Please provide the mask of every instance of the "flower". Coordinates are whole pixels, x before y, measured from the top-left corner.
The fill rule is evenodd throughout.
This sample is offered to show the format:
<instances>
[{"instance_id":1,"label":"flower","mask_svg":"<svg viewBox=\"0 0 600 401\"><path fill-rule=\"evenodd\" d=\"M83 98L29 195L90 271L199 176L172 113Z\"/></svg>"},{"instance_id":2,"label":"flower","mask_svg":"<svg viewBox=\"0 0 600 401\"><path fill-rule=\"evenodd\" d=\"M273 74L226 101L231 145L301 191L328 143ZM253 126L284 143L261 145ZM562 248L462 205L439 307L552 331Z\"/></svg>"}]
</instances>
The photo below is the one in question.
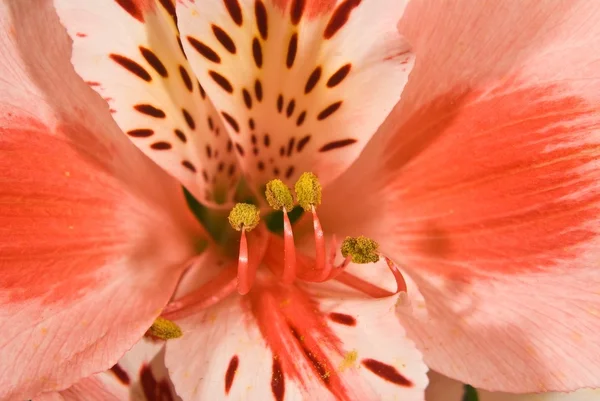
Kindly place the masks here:
<instances>
[{"instance_id":1,"label":"flower","mask_svg":"<svg viewBox=\"0 0 600 401\"><path fill-rule=\"evenodd\" d=\"M2 143L0 209L4 224L0 229L4 341L0 349L0 361L16 361L0 370L1 398L28 398L43 392L99 383L94 373L110 368L162 315L161 328L184 336L166 341L164 359L177 394L186 400L211 398L286 399L296 398L423 399L427 367L480 388L517 392L567 390L598 385L598 331L599 159L597 54L600 8L589 2L496 4L421 1L408 5L397 30L403 7L395 2L226 0L213 2L129 0L82 2L57 0L50 2L8 2L2 6L2 46L9 58L1 64ZM328 267L320 225L325 233L365 238L355 241L385 257L378 264L350 265L338 281L309 277L313 263ZM316 181L297 187L306 215L292 226L289 198L280 198L282 185L271 186L280 215L267 214L260 197L273 178L291 186L305 172L316 173L323 196L312 196ZM263 217L283 223L283 239L260 224L247 234L245 226L255 224L247 205L237 233L225 229L227 212L243 194L257 199ZM213 212L202 219L211 236L195 223L178 187L178 181ZM77 77L68 63L70 47L54 13L54 6L72 41L72 64L79 75L108 102L109 110ZM240 239L240 273L228 241ZM360 295L389 295L388 284L406 293L371 300ZM318 205L314 246L309 222ZM352 240L344 248L352 258Z\"/></svg>"}]
</instances>

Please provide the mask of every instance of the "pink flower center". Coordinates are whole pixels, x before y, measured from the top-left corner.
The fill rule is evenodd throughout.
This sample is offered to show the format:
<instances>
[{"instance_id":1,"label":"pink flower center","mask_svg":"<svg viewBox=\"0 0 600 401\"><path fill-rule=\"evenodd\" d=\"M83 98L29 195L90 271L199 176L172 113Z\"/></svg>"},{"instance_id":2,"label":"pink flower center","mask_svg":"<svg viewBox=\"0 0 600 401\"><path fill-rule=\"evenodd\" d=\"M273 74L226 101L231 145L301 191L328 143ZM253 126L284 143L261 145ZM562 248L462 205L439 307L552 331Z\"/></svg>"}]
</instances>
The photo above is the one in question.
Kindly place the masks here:
<instances>
[{"instance_id":1,"label":"pink flower center","mask_svg":"<svg viewBox=\"0 0 600 401\"><path fill-rule=\"evenodd\" d=\"M334 280L374 298L382 298L406 291L406 284L401 272L393 261L381 253L376 242L364 237L353 238L347 237L341 245L343 260L336 263L338 244L335 235L330 236L328 253L327 248L327 240L316 211L316 203L320 203L320 185L315 203L307 202L297 186L297 198L302 207L311 212L314 237L314 256L298 251L295 244L292 223L287 211L294 208L292 197L287 194L274 196L267 189L267 198L274 208L282 210L283 233L272 233L264 222L260 222L260 212L256 206L249 204L237 204L229 216L230 225L240 232L239 241L239 250L237 260L231 258L220 271L217 276L193 292L167 305L163 312L162 316L173 320L214 305L236 291L242 295L248 294L252 289L259 267L266 268L275 279L283 285L294 285L297 281L313 283L323 283ZM396 291L389 291L371 283L347 271L346 267L351 263L362 264L377 262L380 257L384 259L396 282ZM301 219L298 225L302 225L307 219Z\"/></svg>"}]
</instances>

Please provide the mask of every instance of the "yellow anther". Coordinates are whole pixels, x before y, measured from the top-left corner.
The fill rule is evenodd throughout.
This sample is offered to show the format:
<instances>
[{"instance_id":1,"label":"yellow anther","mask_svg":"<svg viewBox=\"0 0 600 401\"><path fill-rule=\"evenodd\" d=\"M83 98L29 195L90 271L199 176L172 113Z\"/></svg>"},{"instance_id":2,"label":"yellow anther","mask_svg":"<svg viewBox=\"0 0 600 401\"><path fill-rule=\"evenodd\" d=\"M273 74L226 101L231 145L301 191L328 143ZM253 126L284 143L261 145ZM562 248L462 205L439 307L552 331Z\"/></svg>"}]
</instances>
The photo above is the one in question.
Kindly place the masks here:
<instances>
[{"instance_id":1,"label":"yellow anther","mask_svg":"<svg viewBox=\"0 0 600 401\"><path fill-rule=\"evenodd\" d=\"M148 331L150 335L165 340L178 338L183 335L182 331L178 325L171 321L163 318L159 316L152 325Z\"/></svg>"},{"instance_id":2,"label":"yellow anther","mask_svg":"<svg viewBox=\"0 0 600 401\"><path fill-rule=\"evenodd\" d=\"M235 230L240 231L243 229L246 231L249 231L255 228L258 224L260 220L260 213L259 209L255 206L251 204L243 203L237 203L233 208L230 213L228 219L231 225Z\"/></svg>"},{"instance_id":3,"label":"yellow anther","mask_svg":"<svg viewBox=\"0 0 600 401\"><path fill-rule=\"evenodd\" d=\"M352 258L352 262L359 264L374 263L379 260L378 243L371 239L363 236L357 237L346 237L342 244L341 249L342 255L346 258L349 254Z\"/></svg>"},{"instance_id":4,"label":"yellow anther","mask_svg":"<svg viewBox=\"0 0 600 401\"><path fill-rule=\"evenodd\" d=\"M290 190L285 183L278 179L273 179L266 184L266 189L265 193L267 201L272 208L276 210L280 210L284 207L288 212L292 210L294 206L293 202L293 198Z\"/></svg>"},{"instance_id":5,"label":"yellow anther","mask_svg":"<svg viewBox=\"0 0 600 401\"><path fill-rule=\"evenodd\" d=\"M295 184L295 190L298 203L305 211L310 211L313 206L318 206L321 202L321 186L317 177L315 174L308 172L303 173Z\"/></svg>"}]
</instances>

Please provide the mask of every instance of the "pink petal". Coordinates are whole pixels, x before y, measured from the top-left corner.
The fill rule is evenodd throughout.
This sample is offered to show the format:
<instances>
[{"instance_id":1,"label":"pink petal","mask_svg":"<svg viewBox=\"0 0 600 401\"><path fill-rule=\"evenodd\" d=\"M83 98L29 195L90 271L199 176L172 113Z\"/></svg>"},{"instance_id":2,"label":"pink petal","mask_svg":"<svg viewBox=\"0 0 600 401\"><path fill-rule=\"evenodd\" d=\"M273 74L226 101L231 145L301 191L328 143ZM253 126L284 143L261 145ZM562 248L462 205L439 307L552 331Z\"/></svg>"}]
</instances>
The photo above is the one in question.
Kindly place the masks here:
<instances>
[{"instance_id":1,"label":"pink petal","mask_svg":"<svg viewBox=\"0 0 600 401\"><path fill-rule=\"evenodd\" d=\"M393 319L386 319L384 315L392 313L395 298L367 302L355 299L345 302L316 293L310 295L297 287L276 285L262 274L248 296L234 295L212 308L178 322L184 330L184 336L180 339L169 341L166 347L166 361L177 391L185 400L201 400L213 398L276 400L310 399L369 400L390 399L423 400L423 392L427 382L426 369L419 354L405 337L402 327Z\"/></svg>"},{"instance_id":2,"label":"pink petal","mask_svg":"<svg viewBox=\"0 0 600 401\"><path fill-rule=\"evenodd\" d=\"M103 0L88 2L73 0L54 0L57 10L73 41L73 65L84 80L107 101L116 122L138 148L181 182L199 199L208 203L223 203L230 199L239 174L233 148L217 113L192 71L181 46L174 14L174 4L172 0L125 1Z\"/></svg>"},{"instance_id":3,"label":"pink petal","mask_svg":"<svg viewBox=\"0 0 600 401\"><path fill-rule=\"evenodd\" d=\"M77 77L70 66L68 42L49 2L37 2L34 13L30 4L10 2L0 6L1 27L0 40L4 57L0 69L0 215L0 309L2 337L0 346L0 399L28 399L43 391L60 390L80 379L112 366L143 334L169 298L177 282L181 263L194 252L191 221L178 184L136 150L120 133L99 100Z\"/></svg>"},{"instance_id":4,"label":"pink petal","mask_svg":"<svg viewBox=\"0 0 600 401\"><path fill-rule=\"evenodd\" d=\"M527 394L515 394L495 392L489 392L481 390L477 390L479 401L597 401L600 396L600 389L582 389L568 393L558 393L554 392ZM459 401L463 400L464 389L463 384L430 370L429 374L430 384L426 390L426 401Z\"/></svg>"},{"instance_id":5,"label":"pink petal","mask_svg":"<svg viewBox=\"0 0 600 401\"><path fill-rule=\"evenodd\" d=\"M275 176L291 184L303 171L315 171L324 185L337 176L355 159L399 98L413 63L413 58L406 41L397 33L396 24L404 9L403 1L380 0L373 2L349 0L316 1L294 0L250 0L214 1L210 5L188 0L177 3L177 13L184 47L194 70L218 109L239 152L239 161L258 189Z\"/></svg>"},{"instance_id":6,"label":"pink petal","mask_svg":"<svg viewBox=\"0 0 600 401\"><path fill-rule=\"evenodd\" d=\"M126 401L130 400L129 394L126 388L115 388L106 386L97 376L104 374L97 375L83 379L67 389L60 392L42 393L32 401L79 401L83 400L90 401ZM143 399L138 400L142 401Z\"/></svg>"},{"instance_id":7,"label":"pink petal","mask_svg":"<svg viewBox=\"0 0 600 401\"><path fill-rule=\"evenodd\" d=\"M175 394L164 364L164 344L151 341L147 339L142 339L129 351L111 369L82 380L62 392L46 393L35 399L35 401L50 401L55 399L59 401L79 401L83 400L90 401L124 401L128 400L135 401L153 401L157 400L172 401L182 400Z\"/></svg>"},{"instance_id":8,"label":"pink petal","mask_svg":"<svg viewBox=\"0 0 600 401\"><path fill-rule=\"evenodd\" d=\"M421 317L400 315L407 331L423 352L428 365L446 375L491 390L528 392L572 390L583 386L600 386L600 346L596 340L600 329L600 275L596 266L600 257L600 82L598 78L600 27L595 23L600 17L600 6L589 2L534 2L511 8L500 2L491 6L473 5L467 13L453 2L422 1L409 9L401 28L414 42L419 63L396 111L353 169L323 196L322 221L343 233L356 231L379 240L383 249L405 265L423 295L429 312ZM426 35L421 34L423 25L437 27ZM367 196L356 196L356 182Z\"/></svg>"}]
</instances>

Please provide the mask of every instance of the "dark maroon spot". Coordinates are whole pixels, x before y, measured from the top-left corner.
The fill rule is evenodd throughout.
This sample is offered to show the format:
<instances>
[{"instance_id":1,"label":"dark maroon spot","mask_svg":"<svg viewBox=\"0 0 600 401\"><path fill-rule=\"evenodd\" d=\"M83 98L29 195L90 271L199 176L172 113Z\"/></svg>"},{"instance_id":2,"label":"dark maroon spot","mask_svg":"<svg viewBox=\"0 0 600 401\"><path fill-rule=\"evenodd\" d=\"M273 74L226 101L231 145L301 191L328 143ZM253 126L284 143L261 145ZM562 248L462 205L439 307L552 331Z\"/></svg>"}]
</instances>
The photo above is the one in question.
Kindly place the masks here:
<instances>
[{"instance_id":1,"label":"dark maroon spot","mask_svg":"<svg viewBox=\"0 0 600 401\"><path fill-rule=\"evenodd\" d=\"M231 38L223 29L216 25L212 25L212 30L216 38L226 50L232 54L236 54L236 47L234 42Z\"/></svg>"},{"instance_id":2,"label":"dark maroon spot","mask_svg":"<svg viewBox=\"0 0 600 401\"><path fill-rule=\"evenodd\" d=\"M187 141L186 135L180 130L179 129L175 129L174 132L175 134L178 138L180 140L184 143L188 142Z\"/></svg>"},{"instance_id":3,"label":"dark maroon spot","mask_svg":"<svg viewBox=\"0 0 600 401\"><path fill-rule=\"evenodd\" d=\"M239 154L239 155L243 157L245 153L243 147L238 143L236 143L235 146L236 149Z\"/></svg>"},{"instance_id":4,"label":"dark maroon spot","mask_svg":"<svg viewBox=\"0 0 600 401\"><path fill-rule=\"evenodd\" d=\"M264 171L265 167L265 166L263 161L259 161L257 164L257 167L259 171ZM257 148L256 150L258 150Z\"/></svg>"},{"instance_id":5,"label":"dark maroon spot","mask_svg":"<svg viewBox=\"0 0 600 401\"><path fill-rule=\"evenodd\" d=\"M242 91L243 99L246 106L249 110L252 108L252 99L250 93L244 88Z\"/></svg>"},{"instance_id":6,"label":"dark maroon spot","mask_svg":"<svg viewBox=\"0 0 600 401\"><path fill-rule=\"evenodd\" d=\"M230 177L234 175L236 168L235 164L232 163L229 167L228 170L228 174Z\"/></svg>"},{"instance_id":7,"label":"dark maroon spot","mask_svg":"<svg viewBox=\"0 0 600 401\"><path fill-rule=\"evenodd\" d=\"M239 26L241 26L243 22L242 11L240 6L237 0L224 0L225 5L229 14L234 22Z\"/></svg>"},{"instance_id":8,"label":"dark maroon spot","mask_svg":"<svg viewBox=\"0 0 600 401\"><path fill-rule=\"evenodd\" d=\"M349 138L350 139L347 139L335 141L330 142L326 144L319 149L319 152L325 152L336 149L340 148L353 144L357 142L357 141L358 140Z\"/></svg>"},{"instance_id":9,"label":"dark maroon spot","mask_svg":"<svg viewBox=\"0 0 600 401\"><path fill-rule=\"evenodd\" d=\"M151 129L136 129L128 131L127 132L128 135L134 137L149 137L153 135L154 131Z\"/></svg>"},{"instance_id":10,"label":"dark maroon spot","mask_svg":"<svg viewBox=\"0 0 600 401\"><path fill-rule=\"evenodd\" d=\"M310 141L311 137L310 135L307 135L300 140L297 145L297 152L301 152L307 144Z\"/></svg>"},{"instance_id":11,"label":"dark maroon spot","mask_svg":"<svg viewBox=\"0 0 600 401\"><path fill-rule=\"evenodd\" d=\"M280 172L278 168L276 167L274 167L273 172L273 173L275 176L279 176Z\"/></svg>"},{"instance_id":12,"label":"dark maroon spot","mask_svg":"<svg viewBox=\"0 0 600 401\"><path fill-rule=\"evenodd\" d=\"M231 358L225 376L225 393L228 394L232 386L239 363L239 359L237 355L236 355Z\"/></svg>"},{"instance_id":13,"label":"dark maroon spot","mask_svg":"<svg viewBox=\"0 0 600 401\"><path fill-rule=\"evenodd\" d=\"M361 0L346 0L338 6L334 11L325 29L324 34L324 39L329 39L333 37L343 26L348 20L351 12L354 11L352 10L361 4Z\"/></svg>"},{"instance_id":14,"label":"dark maroon spot","mask_svg":"<svg viewBox=\"0 0 600 401\"><path fill-rule=\"evenodd\" d=\"M144 114L157 118L165 118L166 116L165 112L164 111L149 104L139 104L134 106L134 109L143 114Z\"/></svg>"},{"instance_id":15,"label":"dark maroon spot","mask_svg":"<svg viewBox=\"0 0 600 401\"><path fill-rule=\"evenodd\" d=\"M145 364L141 369L139 375L141 384L146 400L151 401L173 401L174 397L171 392L169 383L167 379L164 379L159 382L155 378L150 367Z\"/></svg>"},{"instance_id":16,"label":"dark maroon spot","mask_svg":"<svg viewBox=\"0 0 600 401\"><path fill-rule=\"evenodd\" d=\"M333 312L329 314L329 318L333 321L337 323L349 326L355 326L356 324L356 319L352 316L346 314Z\"/></svg>"},{"instance_id":17,"label":"dark maroon spot","mask_svg":"<svg viewBox=\"0 0 600 401\"><path fill-rule=\"evenodd\" d=\"M129 385L130 384L130 380L129 376L125 370L118 364L116 364L110 369L120 382L125 385Z\"/></svg>"},{"instance_id":18,"label":"dark maroon spot","mask_svg":"<svg viewBox=\"0 0 600 401\"><path fill-rule=\"evenodd\" d=\"M187 71L184 67L180 65L179 68L180 74L183 81L188 91L193 92L193 84L191 79Z\"/></svg>"},{"instance_id":19,"label":"dark maroon spot","mask_svg":"<svg viewBox=\"0 0 600 401\"><path fill-rule=\"evenodd\" d=\"M270 138L269 134L265 134L265 136L263 138L263 142L266 148L268 148L271 143L271 136Z\"/></svg>"},{"instance_id":20,"label":"dark maroon spot","mask_svg":"<svg viewBox=\"0 0 600 401\"><path fill-rule=\"evenodd\" d=\"M345 65L339 68L328 80L326 85L330 88L334 87L343 81L351 70L351 64L345 64Z\"/></svg>"},{"instance_id":21,"label":"dark maroon spot","mask_svg":"<svg viewBox=\"0 0 600 401\"><path fill-rule=\"evenodd\" d=\"M144 22L143 14L135 0L115 0L117 4L118 4L128 13L134 18L140 21L140 22Z\"/></svg>"},{"instance_id":22,"label":"dark maroon spot","mask_svg":"<svg viewBox=\"0 0 600 401\"><path fill-rule=\"evenodd\" d=\"M293 149L295 142L295 137L291 137L288 143L287 154L287 156L290 157L293 150Z\"/></svg>"},{"instance_id":23,"label":"dark maroon spot","mask_svg":"<svg viewBox=\"0 0 600 401\"><path fill-rule=\"evenodd\" d=\"M253 130L255 129L255 120L254 122L253 118L249 118L248 123L250 129Z\"/></svg>"},{"instance_id":24,"label":"dark maroon spot","mask_svg":"<svg viewBox=\"0 0 600 401\"><path fill-rule=\"evenodd\" d=\"M175 6L172 0L160 0L160 2L168 13L176 20L176 11Z\"/></svg>"},{"instance_id":25,"label":"dark maroon spot","mask_svg":"<svg viewBox=\"0 0 600 401\"><path fill-rule=\"evenodd\" d=\"M268 32L267 13L266 8L262 0L255 0L255 14L257 26L263 40L266 40L268 36Z\"/></svg>"},{"instance_id":26,"label":"dark maroon spot","mask_svg":"<svg viewBox=\"0 0 600 401\"><path fill-rule=\"evenodd\" d=\"M257 138L255 134L252 134L251 137L251 141L253 145L256 145L257 143Z\"/></svg>"},{"instance_id":27,"label":"dark maroon spot","mask_svg":"<svg viewBox=\"0 0 600 401\"><path fill-rule=\"evenodd\" d=\"M220 63L221 61L220 57L216 52L206 45L193 37L187 36L188 41L197 52L210 61L216 63Z\"/></svg>"},{"instance_id":28,"label":"dark maroon spot","mask_svg":"<svg viewBox=\"0 0 600 401\"><path fill-rule=\"evenodd\" d=\"M134 61L126 57L120 55L114 54L110 54L110 58L117 63L132 73L145 81L150 82L152 79L149 73L140 65Z\"/></svg>"},{"instance_id":29,"label":"dark maroon spot","mask_svg":"<svg viewBox=\"0 0 600 401\"><path fill-rule=\"evenodd\" d=\"M285 146L281 146L279 152L279 154L282 158L284 156L285 152Z\"/></svg>"},{"instance_id":30,"label":"dark maroon spot","mask_svg":"<svg viewBox=\"0 0 600 401\"><path fill-rule=\"evenodd\" d=\"M168 73L164 65L156 55L156 54L149 49L141 46L140 45L139 49L142 55L145 59L152 67L157 73L163 77L167 77Z\"/></svg>"},{"instance_id":31,"label":"dark maroon spot","mask_svg":"<svg viewBox=\"0 0 600 401\"><path fill-rule=\"evenodd\" d=\"M323 120L330 116L339 109L342 103L342 101L338 101L330 105L320 112L317 117L318 120Z\"/></svg>"},{"instance_id":32,"label":"dark maroon spot","mask_svg":"<svg viewBox=\"0 0 600 401\"><path fill-rule=\"evenodd\" d=\"M207 120L208 122L209 129L212 131L214 130L214 123L211 117L209 116Z\"/></svg>"},{"instance_id":33,"label":"dark maroon spot","mask_svg":"<svg viewBox=\"0 0 600 401\"><path fill-rule=\"evenodd\" d=\"M207 156L209 159L212 158L212 149L210 145L206 145L206 152Z\"/></svg>"},{"instance_id":34,"label":"dark maroon spot","mask_svg":"<svg viewBox=\"0 0 600 401\"><path fill-rule=\"evenodd\" d=\"M202 173L203 178L207 183L209 180L209 176L206 170L203 170Z\"/></svg>"},{"instance_id":35,"label":"dark maroon spot","mask_svg":"<svg viewBox=\"0 0 600 401\"><path fill-rule=\"evenodd\" d=\"M288 118L293 114L295 106L295 102L293 98L288 104L286 111L286 114Z\"/></svg>"},{"instance_id":36,"label":"dark maroon spot","mask_svg":"<svg viewBox=\"0 0 600 401\"><path fill-rule=\"evenodd\" d=\"M314 88L318 82L321 76L322 69L319 65L313 71L309 77L305 86L305 94L307 94L311 92Z\"/></svg>"},{"instance_id":37,"label":"dark maroon spot","mask_svg":"<svg viewBox=\"0 0 600 401\"><path fill-rule=\"evenodd\" d=\"M218 171L221 172L224 170L225 164L222 160L220 163L219 161L218 167Z\"/></svg>"},{"instance_id":38,"label":"dark maroon spot","mask_svg":"<svg viewBox=\"0 0 600 401\"><path fill-rule=\"evenodd\" d=\"M269 147L270 145L270 136L267 134L265 134L263 140L264 145L265 147Z\"/></svg>"},{"instance_id":39,"label":"dark maroon spot","mask_svg":"<svg viewBox=\"0 0 600 401\"><path fill-rule=\"evenodd\" d=\"M182 108L182 113L187 124L190 129L194 130L196 125L195 126L195 122L193 118L188 111L184 108Z\"/></svg>"},{"instance_id":40,"label":"dark maroon spot","mask_svg":"<svg viewBox=\"0 0 600 401\"><path fill-rule=\"evenodd\" d=\"M259 153L259 149L256 147L254 147L253 149L253 153L256 157Z\"/></svg>"},{"instance_id":41,"label":"dark maroon spot","mask_svg":"<svg viewBox=\"0 0 600 401\"><path fill-rule=\"evenodd\" d=\"M203 87L200 83L199 81L198 84L199 89L202 99L205 99L206 97L206 93Z\"/></svg>"},{"instance_id":42,"label":"dark maroon spot","mask_svg":"<svg viewBox=\"0 0 600 401\"><path fill-rule=\"evenodd\" d=\"M221 113L224 118L227 122L234 130L237 133L239 133L240 128L238 123L232 116L227 113L223 111Z\"/></svg>"},{"instance_id":43,"label":"dark maroon spot","mask_svg":"<svg viewBox=\"0 0 600 401\"><path fill-rule=\"evenodd\" d=\"M378 376L386 380L395 384L407 387L411 387L413 383L405 377L394 367L373 359L366 359L361 362L365 367Z\"/></svg>"},{"instance_id":44,"label":"dark maroon spot","mask_svg":"<svg viewBox=\"0 0 600 401\"><path fill-rule=\"evenodd\" d=\"M298 43L298 37L297 33L294 33L291 37L289 42L288 47L286 62L287 67L290 68L293 66L295 59L297 51Z\"/></svg>"},{"instance_id":45,"label":"dark maroon spot","mask_svg":"<svg viewBox=\"0 0 600 401\"><path fill-rule=\"evenodd\" d=\"M281 113L283 109L283 104L284 100L282 95L280 94L277 99L277 103L276 104L278 112Z\"/></svg>"},{"instance_id":46,"label":"dark maroon spot","mask_svg":"<svg viewBox=\"0 0 600 401\"><path fill-rule=\"evenodd\" d=\"M227 151L230 152L232 151L233 145L232 141L230 140L228 140L227 145Z\"/></svg>"},{"instance_id":47,"label":"dark maroon spot","mask_svg":"<svg viewBox=\"0 0 600 401\"><path fill-rule=\"evenodd\" d=\"M255 82L254 88L255 94L256 97L259 102L262 101L263 94L261 81L257 79Z\"/></svg>"},{"instance_id":48,"label":"dark maroon spot","mask_svg":"<svg viewBox=\"0 0 600 401\"><path fill-rule=\"evenodd\" d=\"M273 356L272 375L271 384L271 388L276 401L283 401L285 392L285 386L284 377L280 362L278 356Z\"/></svg>"},{"instance_id":49,"label":"dark maroon spot","mask_svg":"<svg viewBox=\"0 0 600 401\"><path fill-rule=\"evenodd\" d=\"M209 74L214 81L223 89L227 92L229 93L233 93L233 88L229 80L220 74L214 71L210 70Z\"/></svg>"},{"instance_id":50,"label":"dark maroon spot","mask_svg":"<svg viewBox=\"0 0 600 401\"><path fill-rule=\"evenodd\" d=\"M297 25L300 21L302 17L304 11L305 5L305 0L293 0L291 7L291 21L293 25Z\"/></svg>"},{"instance_id":51,"label":"dark maroon spot","mask_svg":"<svg viewBox=\"0 0 600 401\"><path fill-rule=\"evenodd\" d=\"M263 67L262 66L263 60L262 53L262 49L259 41L258 38L254 37L253 39L252 46L253 57L256 65L259 68Z\"/></svg>"},{"instance_id":52,"label":"dark maroon spot","mask_svg":"<svg viewBox=\"0 0 600 401\"><path fill-rule=\"evenodd\" d=\"M302 112L298 117L296 123L296 124L298 127L302 125L306 117L306 111L302 111Z\"/></svg>"},{"instance_id":53,"label":"dark maroon spot","mask_svg":"<svg viewBox=\"0 0 600 401\"><path fill-rule=\"evenodd\" d=\"M196 169L194 165L190 162L186 160L185 160L180 163L184 166L184 167L190 170L190 171L195 173L196 171Z\"/></svg>"},{"instance_id":54,"label":"dark maroon spot","mask_svg":"<svg viewBox=\"0 0 600 401\"><path fill-rule=\"evenodd\" d=\"M151 148L155 150L167 150L172 148L172 146L170 143L162 141L158 142L151 144Z\"/></svg>"},{"instance_id":55,"label":"dark maroon spot","mask_svg":"<svg viewBox=\"0 0 600 401\"><path fill-rule=\"evenodd\" d=\"M291 166L286 170L285 176L288 180L293 174L294 172L294 168L295 167Z\"/></svg>"}]
</instances>

